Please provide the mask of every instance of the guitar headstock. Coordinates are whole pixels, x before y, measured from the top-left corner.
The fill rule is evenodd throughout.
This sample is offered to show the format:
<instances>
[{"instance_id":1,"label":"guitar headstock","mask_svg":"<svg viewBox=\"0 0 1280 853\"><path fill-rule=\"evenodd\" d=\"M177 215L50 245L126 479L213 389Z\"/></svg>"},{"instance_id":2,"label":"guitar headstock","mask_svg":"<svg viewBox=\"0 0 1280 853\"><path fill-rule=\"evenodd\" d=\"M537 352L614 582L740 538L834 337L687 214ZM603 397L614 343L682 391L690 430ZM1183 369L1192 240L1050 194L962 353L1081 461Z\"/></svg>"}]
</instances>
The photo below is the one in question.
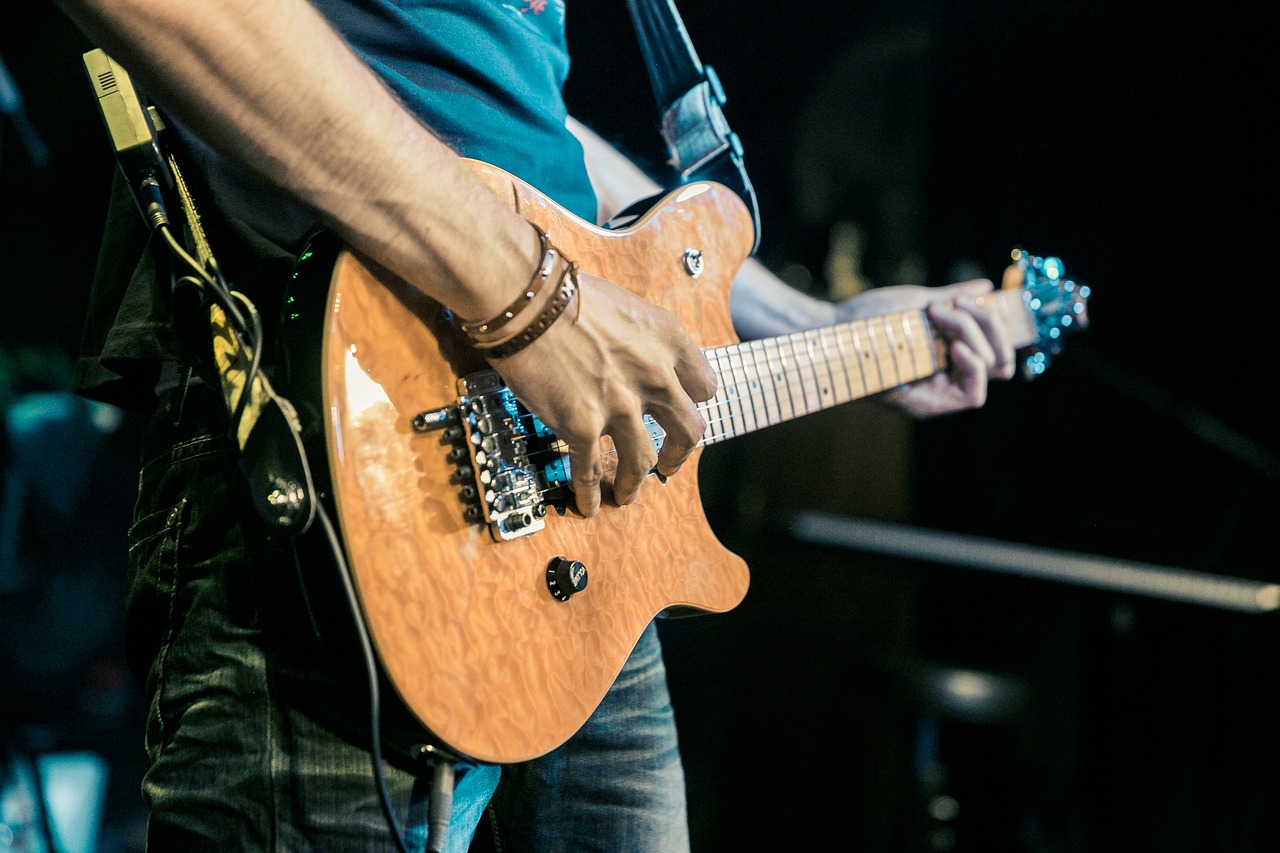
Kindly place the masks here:
<instances>
[{"instance_id":1,"label":"guitar headstock","mask_svg":"<svg viewBox=\"0 0 1280 853\"><path fill-rule=\"evenodd\" d=\"M1044 372L1052 361L1062 350L1064 337L1068 334L1088 327L1087 301L1090 295L1090 288L1066 278L1063 263L1059 258L1034 256L1019 247L1012 251L1013 264L1006 270L1004 287L1019 287L1034 328L1034 338L1023 358L1021 369L1025 379L1032 379Z\"/></svg>"}]
</instances>

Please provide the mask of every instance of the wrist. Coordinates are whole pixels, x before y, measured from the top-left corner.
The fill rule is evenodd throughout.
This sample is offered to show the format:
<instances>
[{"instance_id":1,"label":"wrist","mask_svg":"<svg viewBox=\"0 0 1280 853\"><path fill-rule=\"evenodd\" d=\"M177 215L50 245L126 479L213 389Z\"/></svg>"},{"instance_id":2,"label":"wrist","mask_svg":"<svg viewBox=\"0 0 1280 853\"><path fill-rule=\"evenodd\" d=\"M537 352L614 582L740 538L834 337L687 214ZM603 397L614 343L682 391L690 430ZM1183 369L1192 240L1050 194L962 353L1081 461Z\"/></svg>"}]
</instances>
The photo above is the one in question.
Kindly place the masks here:
<instances>
[{"instance_id":1,"label":"wrist","mask_svg":"<svg viewBox=\"0 0 1280 853\"><path fill-rule=\"evenodd\" d=\"M490 360L506 358L522 350L543 334L566 310L577 295L576 267L550 241L545 233L534 224L541 252L539 260L527 284L506 307L487 319L467 320L455 314L455 321L459 330L478 351Z\"/></svg>"},{"instance_id":2,"label":"wrist","mask_svg":"<svg viewBox=\"0 0 1280 853\"><path fill-rule=\"evenodd\" d=\"M548 244L541 229L522 217L513 217L512 221L485 227L484 243L468 248L468 256L447 259L442 273L454 281L452 297L446 294L442 300L451 311L457 323L470 327L499 323L504 314L527 303L525 297L542 267Z\"/></svg>"},{"instance_id":3,"label":"wrist","mask_svg":"<svg viewBox=\"0 0 1280 853\"><path fill-rule=\"evenodd\" d=\"M560 267L562 260L558 251L550 242L544 231L533 224L539 242L540 258L527 284L507 306L489 318L481 320L470 320L456 316L459 329L476 345L491 345L509 336L507 325L517 317L525 313L533 306L552 276ZM519 328L517 323L513 328Z\"/></svg>"}]
</instances>

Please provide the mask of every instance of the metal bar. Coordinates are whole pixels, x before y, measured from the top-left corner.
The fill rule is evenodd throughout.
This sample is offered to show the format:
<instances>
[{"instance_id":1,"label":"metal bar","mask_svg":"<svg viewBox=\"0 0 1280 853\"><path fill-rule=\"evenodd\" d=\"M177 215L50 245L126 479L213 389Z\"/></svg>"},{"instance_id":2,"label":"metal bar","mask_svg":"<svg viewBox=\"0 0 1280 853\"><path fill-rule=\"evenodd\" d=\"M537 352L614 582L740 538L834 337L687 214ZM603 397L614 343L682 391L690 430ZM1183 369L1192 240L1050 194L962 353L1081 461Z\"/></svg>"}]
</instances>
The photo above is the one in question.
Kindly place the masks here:
<instances>
[{"instance_id":1,"label":"metal bar","mask_svg":"<svg viewBox=\"0 0 1280 853\"><path fill-rule=\"evenodd\" d=\"M1074 584L1239 611L1257 613L1273 611L1280 607L1280 585L1223 576L1183 569L1075 553L879 521L818 512L802 512L791 517L789 532L801 541Z\"/></svg>"}]
</instances>

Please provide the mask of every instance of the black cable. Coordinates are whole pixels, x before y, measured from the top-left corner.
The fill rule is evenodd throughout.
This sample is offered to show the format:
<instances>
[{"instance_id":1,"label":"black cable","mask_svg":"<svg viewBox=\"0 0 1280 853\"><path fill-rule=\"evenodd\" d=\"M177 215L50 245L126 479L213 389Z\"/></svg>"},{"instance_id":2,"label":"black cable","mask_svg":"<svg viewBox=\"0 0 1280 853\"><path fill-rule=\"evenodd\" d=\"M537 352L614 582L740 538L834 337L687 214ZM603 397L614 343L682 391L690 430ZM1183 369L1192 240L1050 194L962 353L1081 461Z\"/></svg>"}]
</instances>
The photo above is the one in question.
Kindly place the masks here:
<instances>
[{"instance_id":1,"label":"black cable","mask_svg":"<svg viewBox=\"0 0 1280 853\"><path fill-rule=\"evenodd\" d=\"M250 302L229 287L215 261L211 258L206 269L189 254L172 233L157 182L150 178L142 183L152 199L146 209L148 220L153 230L160 233L173 254L194 273L179 280L189 280L207 297L220 306L230 319L233 330L250 347L251 361L245 377L245 384L230 420L230 431L234 440L248 402L253 384L260 370L263 335L260 318ZM356 628L369 685L370 725L372 771L386 821L399 853L408 853L407 845L393 810L383 768L378 670L370 638L361 613L353 580L334 526L323 504L317 501L316 509L341 578ZM454 773L453 762L444 759L436 761L429 813L432 850L443 851L452 809ZM242 300L250 318L246 319L237 302Z\"/></svg>"},{"instance_id":2,"label":"black cable","mask_svg":"<svg viewBox=\"0 0 1280 853\"><path fill-rule=\"evenodd\" d=\"M245 383L231 418L231 425L234 437L252 395L252 388L261 367L261 345L262 337L260 316L248 301L233 291L234 296L241 298L249 309L249 314L253 321L250 330L250 364L245 374Z\"/></svg>"},{"instance_id":3,"label":"black cable","mask_svg":"<svg viewBox=\"0 0 1280 853\"><path fill-rule=\"evenodd\" d=\"M172 254L180 260L191 270L191 274L178 279L179 283L190 282L203 295L222 308L242 346L247 346L251 354L250 365L246 372L244 386L230 420L229 432L232 438L236 438L240 422L247 407L253 386L261 367L263 333L260 318L249 302L229 287L215 261L211 258L207 268L198 263L178 241L169 226L167 217L160 202L154 200L148 207L152 229L161 234ZM242 303L248 312L248 318L237 303Z\"/></svg>"},{"instance_id":4,"label":"black cable","mask_svg":"<svg viewBox=\"0 0 1280 853\"><path fill-rule=\"evenodd\" d=\"M369 682L370 706L371 755L374 777L383 810L394 840L400 853L408 853L403 834L393 812L382 766L380 722L380 694L377 675L377 667L371 642L361 614L353 581L334 527L323 504L318 502L316 509L335 559L348 601L351 607Z\"/></svg>"}]
</instances>

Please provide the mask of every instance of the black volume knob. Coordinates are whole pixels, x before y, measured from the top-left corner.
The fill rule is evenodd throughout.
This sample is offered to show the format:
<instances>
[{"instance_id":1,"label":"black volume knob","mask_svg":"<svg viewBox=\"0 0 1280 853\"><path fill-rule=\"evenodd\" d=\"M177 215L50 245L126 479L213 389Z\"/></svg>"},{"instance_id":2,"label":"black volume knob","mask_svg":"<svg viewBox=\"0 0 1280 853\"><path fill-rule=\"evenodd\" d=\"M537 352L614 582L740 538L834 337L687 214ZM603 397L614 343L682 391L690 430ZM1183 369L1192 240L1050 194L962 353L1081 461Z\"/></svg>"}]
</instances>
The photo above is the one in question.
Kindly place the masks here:
<instances>
[{"instance_id":1,"label":"black volume knob","mask_svg":"<svg viewBox=\"0 0 1280 853\"><path fill-rule=\"evenodd\" d=\"M567 601L575 594L583 590L587 586L588 576L586 568L581 562L557 556L549 562L546 572L546 578L549 591L557 599L561 601Z\"/></svg>"}]
</instances>

